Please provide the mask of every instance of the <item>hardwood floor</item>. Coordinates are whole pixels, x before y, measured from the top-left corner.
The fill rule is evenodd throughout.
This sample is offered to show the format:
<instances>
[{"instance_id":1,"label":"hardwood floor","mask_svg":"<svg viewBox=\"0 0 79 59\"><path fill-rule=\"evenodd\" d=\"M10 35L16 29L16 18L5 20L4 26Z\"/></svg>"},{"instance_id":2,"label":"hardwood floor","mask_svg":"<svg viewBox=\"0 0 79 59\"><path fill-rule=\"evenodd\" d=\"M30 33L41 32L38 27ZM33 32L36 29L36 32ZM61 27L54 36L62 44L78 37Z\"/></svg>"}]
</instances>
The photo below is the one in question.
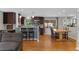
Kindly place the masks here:
<instances>
[{"instance_id":1,"label":"hardwood floor","mask_svg":"<svg viewBox=\"0 0 79 59\"><path fill-rule=\"evenodd\" d=\"M23 51L71 51L75 50L76 46L76 41L72 39L66 40L67 39L60 40L56 39L58 40L55 40L49 36L47 35L42 35L41 37L40 35L40 39L39 42L35 41L24 40L23 43Z\"/></svg>"}]
</instances>

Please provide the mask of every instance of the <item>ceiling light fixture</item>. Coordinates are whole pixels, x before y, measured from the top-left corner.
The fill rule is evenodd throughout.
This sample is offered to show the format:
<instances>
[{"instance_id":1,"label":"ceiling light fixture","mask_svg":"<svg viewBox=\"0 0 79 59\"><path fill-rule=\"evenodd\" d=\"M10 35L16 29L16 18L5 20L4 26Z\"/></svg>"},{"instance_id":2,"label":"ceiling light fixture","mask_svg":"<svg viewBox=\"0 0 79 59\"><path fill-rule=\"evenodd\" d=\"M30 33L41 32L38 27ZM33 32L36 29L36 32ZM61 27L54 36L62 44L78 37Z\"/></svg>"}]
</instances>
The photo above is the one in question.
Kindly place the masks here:
<instances>
[{"instance_id":1,"label":"ceiling light fixture","mask_svg":"<svg viewBox=\"0 0 79 59\"><path fill-rule=\"evenodd\" d=\"M20 14L20 19L22 17Z\"/></svg>"},{"instance_id":2,"label":"ceiling light fixture","mask_svg":"<svg viewBox=\"0 0 79 59\"><path fill-rule=\"evenodd\" d=\"M26 17L26 19L31 19L31 17Z\"/></svg>"},{"instance_id":3,"label":"ceiling light fixture","mask_svg":"<svg viewBox=\"0 0 79 59\"><path fill-rule=\"evenodd\" d=\"M31 17L34 18L34 16Z\"/></svg>"}]
</instances>

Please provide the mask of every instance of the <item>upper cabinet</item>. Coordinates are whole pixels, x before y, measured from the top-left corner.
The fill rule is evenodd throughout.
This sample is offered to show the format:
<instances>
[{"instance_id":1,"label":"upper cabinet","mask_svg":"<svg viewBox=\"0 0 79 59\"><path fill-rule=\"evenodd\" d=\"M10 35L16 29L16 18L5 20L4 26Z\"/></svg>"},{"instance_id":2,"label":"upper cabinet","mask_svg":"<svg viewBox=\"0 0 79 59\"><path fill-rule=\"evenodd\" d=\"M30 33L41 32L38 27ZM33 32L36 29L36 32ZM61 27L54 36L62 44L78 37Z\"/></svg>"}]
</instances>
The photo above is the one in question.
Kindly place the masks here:
<instances>
[{"instance_id":1,"label":"upper cabinet","mask_svg":"<svg viewBox=\"0 0 79 59\"><path fill-rule=\"evenodd\" d=\"M38 20L40 24L44 24L44 17L36 16L35 15L34 20Z\"/></svg>"},{"instance_id":2,"label":"upper cabinet","mask_svg":"<svg viewBox=\"0 0 79 59\"><path fill-rule=\"evenodd\" d=\"M4 12L3 15L3 24L15 24L16 22L16 13L12 12Z\"/></svg>"},{"instance_id":3,"label":"upper cabinet","mask_svg":"<svg viewBox=\"0 0 79 59\"><path fill-rule=\"evenodd\" d=\"M21 24L25 25L24 24L25 17L21 17Z\"/></svg>"}]
</instances>

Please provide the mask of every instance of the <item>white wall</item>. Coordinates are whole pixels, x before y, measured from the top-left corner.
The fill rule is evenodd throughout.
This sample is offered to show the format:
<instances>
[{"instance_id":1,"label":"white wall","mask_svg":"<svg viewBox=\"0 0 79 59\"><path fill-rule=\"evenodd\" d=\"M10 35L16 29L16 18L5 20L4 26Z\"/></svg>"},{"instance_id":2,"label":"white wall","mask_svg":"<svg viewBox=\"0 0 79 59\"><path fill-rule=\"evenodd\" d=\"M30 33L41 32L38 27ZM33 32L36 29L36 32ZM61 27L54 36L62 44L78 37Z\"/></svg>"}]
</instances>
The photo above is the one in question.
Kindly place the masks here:
<instances>
[{"instance_id":1,"label":"white wall","mask_svg":"<svg viewBox=\"0 0 79 59\"><path fill-rule=\"evenodd\" d=\"M58 17L58 28L64 28L66 26L63 24L67 24L68 20L67 17Z\"/></svg>"},{"instance_id":2,"label":"white wall","mask_svg":"<svg viewBox=\"0 0 79 59\"><path fill-rule=\"evenodd\" d=\"M3 30L4 29L3 20L3 12L0 12L0 30Z\"/></svg>"},{"instance_id":3,"label":"white wall","mask_svg":"<svg viewBox=\"0 0 79 59\"><path fill-rule=\"evenodd\" d=\"M77 31L76 26L74 27L68 27L70 31L68 34L69 37L73 39L77 40ZM69 18L67 22L68 23L72 23L72 20L75 20L73 19L74 17L70 18Z\"/></svg>"},{"instance_id":4,"label":"white wall","mask_svg":"<svg viewBox=\"0 0 79 59\"><path fill-rule=\"evenodd\" d=\"M69 27L70 32L68 34L69 37L73 39L77 40L77 31L76 27Z\"/></svg>"},{"instance_id":5,"label":"white wall","mask_svg":"<svg viewBox=\"0 0 79 59\"><path fill-rule=\"evenodd\" d=\"M79 8L77 8L77 16L76 14L77 18L77 29L76 27L77 31L77 39L76 46L76 50L79 50Z\"/></svg>"},{"instance_id":6,"label":"white wall","mask_svg":"<svg viewBox=\"0 0 79 59\"><path fill-rule=\"evenodd\" d=\"M58 28L63 28L63 20L64 18L63 17L59 17L58 20Z\"/></svg>"}]
</instances>

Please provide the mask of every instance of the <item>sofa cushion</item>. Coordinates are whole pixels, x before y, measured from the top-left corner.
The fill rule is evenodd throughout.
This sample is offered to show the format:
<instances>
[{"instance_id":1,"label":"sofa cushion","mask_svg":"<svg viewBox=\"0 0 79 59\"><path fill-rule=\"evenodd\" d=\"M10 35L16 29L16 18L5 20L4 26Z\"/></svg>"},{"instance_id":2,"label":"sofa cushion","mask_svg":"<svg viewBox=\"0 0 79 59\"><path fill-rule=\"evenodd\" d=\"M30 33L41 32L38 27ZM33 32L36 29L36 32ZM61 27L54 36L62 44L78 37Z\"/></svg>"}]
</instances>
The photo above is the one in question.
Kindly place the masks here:
<instances>
[{"instance_id":1,"label":"sofa cushion","mask_svg":"<svg viewBox=\"0 0 79 59\"><path fill-rule=\"evenodd\" d=\"M22 33L10 33L6 32L8 33L4 33L3 32L1 41L4 42L18 42L22 40Z\"/></svg>"},{"instance_id":2,"label":"sofa cushion","mask_svg":"<svg viewBox=\"0 0 79 59\"><path fill-rule=\"evenodd\" d=\"M12 42L0 42L0 51L14 51L18 50L19 44L20 43Z\"/></svg>"}]
</instances>

